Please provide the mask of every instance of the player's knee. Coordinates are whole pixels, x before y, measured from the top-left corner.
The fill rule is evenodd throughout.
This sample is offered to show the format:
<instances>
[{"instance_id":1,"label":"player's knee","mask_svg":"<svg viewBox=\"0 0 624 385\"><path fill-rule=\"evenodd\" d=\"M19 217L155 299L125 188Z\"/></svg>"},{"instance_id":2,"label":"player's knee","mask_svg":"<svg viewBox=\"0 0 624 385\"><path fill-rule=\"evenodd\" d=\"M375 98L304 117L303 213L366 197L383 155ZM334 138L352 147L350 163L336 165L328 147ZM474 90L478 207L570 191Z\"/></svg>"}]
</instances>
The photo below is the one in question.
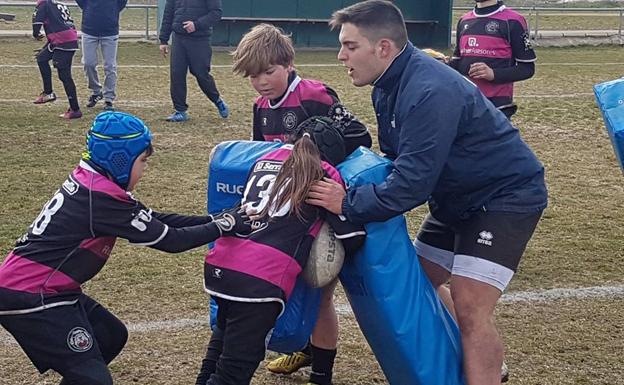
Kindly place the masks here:
<instances>
[{"instance_id":1,"label":"player's knee","mask_svg":"<svg viewBox=\"0 0 624 385\"><path fill-rule=\"evenodd\" d=\"M91 359L62 371L63 381L68 385L113 385L113 381L108 367L102 359Z\"/></svg>"},{"instance_id":2,"label":"player's knee","mask_svg":"<svg viewBox=\"0 0 624 385\"><path fill-rule=\"evenodd\" d=\"M112 348L112 353L114 353L114 356L117 356L125 346L127 342L128 338L128 330L124 327L119 329L118 330L113 341Z\"/></svg>"},{"instance_id":3,"label":"player's knee","mask_svg":"<svg viewBox=\"0 0 624 385\"><path fill-rule=\"evenodd\" d=\"M462 297L453 296L454 306L458 324L463 335L475 333L484 328L489 328L493 323L493 312L489 311L484 306L480 306L477 300L468 296L460 296Z\"/></svg>"},{"instance_id":4,"label":"player's knee","mask_svg":"<svg viewBox=\"0 0 624 385\"><path fill-rule=\"evenodd\" d=\"M450 272L440 265L428 260L421 256L419 256L419 259L421 266L428 277L433 287L436 288L448 282L450 276Z\"/></svg>"},{"instance_id":5,"label":"player's knee","mask_svg":"<svg viewBox=\"0 0 624 385\"><path fill-rule=\"evenodd\" d=\"M118 321L118 324L108 325L107 329L104 333L101 327L98 328L98 342L102 355L107 363L111 362L123 349L127 342L128 338L128 331L121 321Z\"/></svg>"},{"instance_id":6,"label":"player's knee","mask_svg":"<svg viewBox=\"0 0 624 385\"><path fill-rule=\"evenodd\" d=\"M107 74L111 73L116 72L117 67L115 63L105 63L103 67L105 73Z\"/></svg>"},{"instance_id":7,"label":"player's knee","mask_svg":"<svg viewBox=\"0 0 624 385\"><path fill-rule=\"evenodd\" d=\"M97 68L98 63L97 60L87 60L82 62L85 69L92 70L96 70Z\"/></svg>"},{"instance_id":8,"label":"player's knee","mask_svg":"<svg viewBox=\"0 0 624 385\"><path fill-rule=\"evenodd\" d=\"M71 69L70 68L60 67L61 68L57 68L58 72L59 79L63 82L69 81L72 80L71 71Z\"/></svg>"}]
</instances>

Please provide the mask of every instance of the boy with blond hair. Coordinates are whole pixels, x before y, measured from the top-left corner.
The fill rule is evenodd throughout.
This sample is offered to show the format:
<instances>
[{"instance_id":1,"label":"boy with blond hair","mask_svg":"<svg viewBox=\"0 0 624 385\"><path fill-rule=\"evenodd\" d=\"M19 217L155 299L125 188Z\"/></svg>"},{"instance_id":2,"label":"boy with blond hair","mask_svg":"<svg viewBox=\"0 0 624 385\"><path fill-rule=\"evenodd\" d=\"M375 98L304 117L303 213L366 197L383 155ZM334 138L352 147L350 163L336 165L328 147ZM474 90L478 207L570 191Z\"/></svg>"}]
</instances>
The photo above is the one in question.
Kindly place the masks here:
<instances>
[{"instance_id":1,"label":"boy with blond hair","mask_svg":"<svg viewBox=\"0 0 624 385\"><path fill-rule=\"evenodd\" d=\"M295 52L291 38L283 30L270 24L259 24L244 35L233 55L233 72L249 78L252 86L259 94L253 106L253 120L252 139L260 141L278 141L285 142L289 134L302 122L311 116L326 116L340 123L345 140L347 155L361 145L370 147L372 142L370 134L365 126L354 117L341 103L335 91L320 81L302 78L297 75L294 65ZM308 384L323 385L331 385L332 372L338 339L338 321L333 302L333 294L337 281L323 288L321 306L317 322L310 341L303 351L281 356L267 365L268 370L275 373L290 374L305 366L312 365L312 370Z\"/></svg>"},{"instance_id":2,"label":"boy with blond hair","mask_svg":"<svg viewBox=\"0 0 624 385\"><path fill-rule=\"evenodd\" d=\"M290 37L281 29L270 24L259 24L244 35L233 55L233 72L249 78L252 86L259 94L253 106L253 124L252 139L262 141L285 141L287 135L302 122L311 116L327 116L341 123L349 153L360 145L371 147L371 138L369 132L341 103L336 92L320 81L300 78L296 73L294 65L295 51Z\"/></svg>"}]
</instances>

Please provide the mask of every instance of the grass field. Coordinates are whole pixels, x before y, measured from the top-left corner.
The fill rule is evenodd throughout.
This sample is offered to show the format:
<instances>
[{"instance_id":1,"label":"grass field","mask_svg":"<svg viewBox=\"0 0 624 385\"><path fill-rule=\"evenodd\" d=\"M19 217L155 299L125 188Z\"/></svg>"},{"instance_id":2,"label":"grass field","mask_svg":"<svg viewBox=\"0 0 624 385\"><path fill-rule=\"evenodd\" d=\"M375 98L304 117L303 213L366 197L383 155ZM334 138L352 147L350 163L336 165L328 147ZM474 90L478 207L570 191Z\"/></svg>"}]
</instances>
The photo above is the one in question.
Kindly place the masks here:
<instances>
[{"instance_id":1,"label":"grass field","mask_svg":"<svg viewBox=\"0 0 624 385\"><path fill-rule=\"evenodd\" d=\"M542 289L624 285L624 221L624 183L592 94L592 84L622 76L624 52L620 47L540 49L536 76L517 85L516 93L520 111L513 120L545 165L550 197L550 203L508 292L531 291ZM207 326L190 322L192 326L142 330L145 322L183 319L196 320L206 316L206 297L202 290L202 249L173 256L145 248L131 247L122 240L103 271L85 286L85 291L134 327L127 347L111 367L117 384L192 384L209 334ZM119 53L118 108L140 115L154 131L156 149L148 173L135 193L142 201L157 210L199 214L205 212L207 163L211 147L224 140L249 138L253 92L246 80L232 75L229 68L217 67L212 72L232 112L231 118L223 121L189 76L190 122L175 125L162 120L171 110L168 87L168 69L155 44L122 42ZM99 109L86 110L84 119L67 122L55 117L67 108L60 82L53 80L60 99L50 105L35 106L30 103L41 90L40 79L31 52L41 44L24 40L0 40L4 52L0 61L0 147L3 153L0 168L0 255L5 255L77 162L84 143L84 132ZM618 296L607 298L563 299L546 302L500 303L497 318L507 349L507 360L512 372L511 384L542 385L602 385L623 383L624 367L621 355L624 350L624 297ZM341 316L341 338L334 385L385 384L384 378L354 320L349 314ZM353 88L342 67L299 67L301 76L320 79L334 87L345 103L376 133L374 116L370 103L370 88ZM0 385L55 384L56 375L39 376L20 349L0 333ZM287 377L269 376L261 365L253 385L294 385L306 382L305 373ZM297 64L318 63L336 64L335 52L305 52L298 56ZM89 95L80 67L73 69L82 105ZM408 215L411 230L415 231L426 210L418 209ZM231 61L225 52L216 53L213 64L226 65ZM339 294L336 302L346 304L345 295Z\"/></svg>"}]
</instances>

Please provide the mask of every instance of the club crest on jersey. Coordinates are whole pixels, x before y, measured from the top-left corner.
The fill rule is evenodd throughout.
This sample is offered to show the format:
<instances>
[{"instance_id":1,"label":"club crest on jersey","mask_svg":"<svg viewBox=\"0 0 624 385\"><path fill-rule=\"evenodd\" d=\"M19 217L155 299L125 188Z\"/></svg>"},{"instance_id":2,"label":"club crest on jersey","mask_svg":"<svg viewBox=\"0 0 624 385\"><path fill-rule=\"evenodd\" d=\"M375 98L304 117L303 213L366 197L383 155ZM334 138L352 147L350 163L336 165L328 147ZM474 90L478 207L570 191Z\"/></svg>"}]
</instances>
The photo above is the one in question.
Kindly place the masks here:
<instances>
[{"instance_id":1,"label":"club crest on jersey","mask_svg":"<svg viewBox=\"0 0 624 385\"><path fill-rule=\"evenodd\" d=\"M486 33L491 34L495 34L499 31L500 27L499 23L497 21L493 20L491 21L490 21L486 24L485 29Z\"/></svg>"},{"instance_id":2,"label":"club crest on jersey","mask_svg":"<svg viewBox=\"0 0 624 385\"><path fill-rule=\"evenodd\" d=\"M71 179L71 177L67 179L66 179L62 186L63 190L65 190L69 195L73 195L78 191L79 187L78 183L77 183Z\"/></svg>"},{"instance_id":3,"label":"club crest on jersey","mask_svg":"<svg viewBox=\"0 0 624 385\"><path fill-rule=\"evenodd\" d=\"M223 276L223 271L221 269L217 268L213 268L212 275L214 278L221 279Z\"/></svg>"},{"instance_id":4,"label":"club crest on jersey","mask_svg":"<svg viewBox=\"0 0 624 385\"><path fill-rule=\"evenodd\" d=\"M67 343L70 349L75 352L79 353L89 351L93 345L93 339L87 330L81 327L73 327L68 334L67 339Z\"/></svg>"},{"instance_id":5,"label":"club crest on jersey","mask_svg":"<svg viewBox=\"0 0 624 385\"><path fill-rule=\"evenodd\" d=\"M297 117L294 112L290 111L287 111L284 115L282 121L283 119L283 124L285 128L289 131L293 129L297 126Z\"/></svg>"}]
</instances>

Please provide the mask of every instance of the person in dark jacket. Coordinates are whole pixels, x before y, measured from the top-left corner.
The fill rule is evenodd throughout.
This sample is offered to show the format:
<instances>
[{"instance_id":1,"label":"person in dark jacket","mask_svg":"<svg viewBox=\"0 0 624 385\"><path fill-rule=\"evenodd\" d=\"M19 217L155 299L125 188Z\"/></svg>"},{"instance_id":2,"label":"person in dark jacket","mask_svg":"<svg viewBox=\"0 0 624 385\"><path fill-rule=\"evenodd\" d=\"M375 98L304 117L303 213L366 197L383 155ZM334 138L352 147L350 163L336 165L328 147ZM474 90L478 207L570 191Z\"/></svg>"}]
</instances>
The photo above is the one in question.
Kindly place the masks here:
<instances>
[{"instance_id":1,"label":"person in dark jacket","mask_svg":"<svg viewBox=\"0 0 624 385\"><path fill-rule=\"evenodd\" d=\"M166 120L172 122L182 122L188 120L187 89L186 77L189 70L196 78L200 89L217 108L221 118L227 118L229 114L229 108L221 97L210 71L212 53L211 38L213 27L220 21L222 14L222 5L221 0L166 0L159 37L161 54L166 57L170 49L167 41L172 37L170 69L170 92L175 111Z\"/></svg>"},{"instance_id":2,"label":"person in dark jacket","mask_svg":"<svg viewBox=\"0 0 624 385\"><path fill-rule=\"evenodd\" d=\"M120 13L126 6L128 0L76 0L77 5L81 8L83 13L82 18L81 36L82 44L82 61L89 88L92 93L86 106L90 108L95 106L99 100L105 99L104 110L113 110L113 102L116 97L117 65L116 61L119 35L119 23ZM103 87L99 80L97 71L98 59L98 48L103 59L105 78Z\"/></svg>"},{"instance_id":3,"label":"person in dark jacket","mask_svg":"<svg viewBox=\"0 0 624 385\"><path fill-rule=\"evenodd\" d=\"M373 85L372 98L377 118L380 149L393 161L394 168L383 183L362 185L348 190L330 180L317 182L311 189L307 203L318 205L355 223L384 221L428 202L430 211L415 240L415 247L424 270L435 287L439 288L450 279L451 300L447 304L455 313L461 331L465 374L468 385L500 385L503 347L494 322L494 306L515 272L547 202L543 166L520 136L519 131L485 97L476 86L454 70L417 49L409 42L401 10L387 0L367 0L335 12L329 25L340 28L341 48L337 57L346 67L353 84L357 86Z\"/></svg>"},{"instance_id":4,"label":"person in dark jacket","mask_svg":"<svg viewBox=\"0 0 624 385\"><path fill-rule=\"evenodd\" d=\"M87 147L79 163L48 202L0 266L0 325L10 332L39 371L54 370L62 376L61 385L113 385L108 365L122 350L127 340L128 332L124 324L103 306L82 291L82 284L94 277L106 264L118 237L126 239L132 244L174 253L204 245L226 235L251 232L251 223L240 207L234 207L214 216L190 216L155 212L134 198L131 193L144 174L149 156L153 153L151 132L140 118L124 113L108 111L98 114L87 134Z\"/></svg>"}]
</instances>

